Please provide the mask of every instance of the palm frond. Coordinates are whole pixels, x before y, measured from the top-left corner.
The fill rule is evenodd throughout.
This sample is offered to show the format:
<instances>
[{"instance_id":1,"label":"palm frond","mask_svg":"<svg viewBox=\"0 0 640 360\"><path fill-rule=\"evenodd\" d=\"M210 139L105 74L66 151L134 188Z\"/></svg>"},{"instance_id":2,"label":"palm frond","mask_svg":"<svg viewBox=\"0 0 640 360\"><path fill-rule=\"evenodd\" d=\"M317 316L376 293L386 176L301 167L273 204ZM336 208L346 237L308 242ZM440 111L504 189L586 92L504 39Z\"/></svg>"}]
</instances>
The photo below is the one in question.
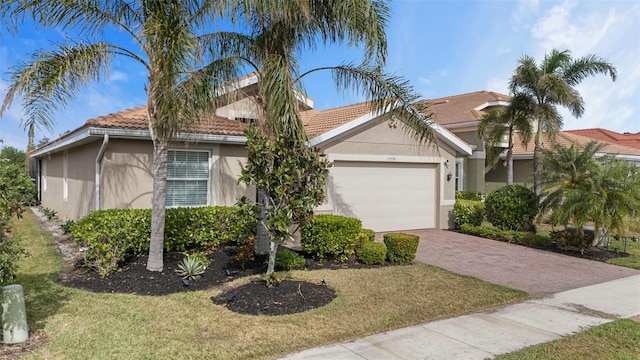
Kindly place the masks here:
<instances>
[{"instance_id":1,"label":"palm frond","mask_svg":"<svg viewBox=\"0 0 640 360\"><path fill-rule=\"evenodd\" d=\"M589 54L581 58L577 59L563 69L563 77L571 87L578 84L586 78L600 74L609 75L614 82L617 78L617 69L607 60L594 54Z\"/></svg>"},{"instance_id":2,"label":"palm frond","mask_svg":"<svg viewBox=\"0 0 640 360\"><path fill-rule=\"evenodd\" d=\"M47 51L42 50L34 54L31 60L19 63L10 73L11 83L0 110L0 115L9 108L16 97L22 98L26 118L22 120L24 127L31 123L40 124L47 128L52 127L54 113L63 108L70 99L76 95L78 90L92 81L100 81L108 72L108 65L114 53L114 49L110 44L103 42L95 43L81 43L57 44L53 50Z\"/></svg>"},{"instance_id":3,"label":"palm frond","mask_svg":"<svg viewBox=\"0 0 640 360\"><path fill-rule=\"evenodd\" d=\"M417 141L424 144L435 143L436 139L433 130L433 122L429 120L431 116L427 102L417 102L419 96L407 80L397 75L383 73L380 68L364 64L357 66L349 64L315 69L304 74L308 74L314 71L325 70L331 70L337 91L349 92L365 96L366 100L370 103L372 112L380 114L386 113L391 117L396 117L402 120L405 131Z\"/></svg>"}]
</instances>

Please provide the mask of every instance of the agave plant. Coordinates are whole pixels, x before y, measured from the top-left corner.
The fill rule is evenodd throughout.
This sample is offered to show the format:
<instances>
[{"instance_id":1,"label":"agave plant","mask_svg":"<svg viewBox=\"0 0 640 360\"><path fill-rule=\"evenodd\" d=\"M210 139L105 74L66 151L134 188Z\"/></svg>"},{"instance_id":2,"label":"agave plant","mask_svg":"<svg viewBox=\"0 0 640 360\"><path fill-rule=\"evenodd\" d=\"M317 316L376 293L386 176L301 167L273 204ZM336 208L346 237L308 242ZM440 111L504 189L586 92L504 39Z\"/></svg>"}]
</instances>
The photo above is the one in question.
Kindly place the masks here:
<instances>
[{"instance_id":1,"label":"agave plant","mask_svg":"<svg viewBox=\"0 0 640 360\"><path fill-rule=\"evenodd\" d=\"M206 268L202 261L195 256L187 255L179 265L175 272L184 280L188 280L192 281L200 277L204 273Z\"/></svg>"}]
</instances>

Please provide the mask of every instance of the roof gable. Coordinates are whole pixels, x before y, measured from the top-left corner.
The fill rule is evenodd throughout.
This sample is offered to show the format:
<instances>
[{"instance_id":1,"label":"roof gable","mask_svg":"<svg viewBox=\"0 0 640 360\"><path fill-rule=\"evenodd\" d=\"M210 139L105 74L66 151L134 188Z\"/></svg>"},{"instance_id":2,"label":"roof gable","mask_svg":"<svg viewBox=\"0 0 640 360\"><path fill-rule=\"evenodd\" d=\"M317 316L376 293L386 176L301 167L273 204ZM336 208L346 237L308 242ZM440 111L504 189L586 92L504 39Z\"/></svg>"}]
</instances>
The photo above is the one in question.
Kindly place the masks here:
<instances>
[{"instance_id":1,"label":"roof gable","mask_svg":"<svg viewBox=\"0 0 640 360\"><path fill-rule=\"evenodd\" d=\"M478 91L469 93L428 100L424 101L429 105L429 109L433 114L433 120L437 123L444 126L455 124L473 122L478 121L486 109L495 106L506 106L511 99L508 95L487 91Z\"/></svg>"}]
</instances>

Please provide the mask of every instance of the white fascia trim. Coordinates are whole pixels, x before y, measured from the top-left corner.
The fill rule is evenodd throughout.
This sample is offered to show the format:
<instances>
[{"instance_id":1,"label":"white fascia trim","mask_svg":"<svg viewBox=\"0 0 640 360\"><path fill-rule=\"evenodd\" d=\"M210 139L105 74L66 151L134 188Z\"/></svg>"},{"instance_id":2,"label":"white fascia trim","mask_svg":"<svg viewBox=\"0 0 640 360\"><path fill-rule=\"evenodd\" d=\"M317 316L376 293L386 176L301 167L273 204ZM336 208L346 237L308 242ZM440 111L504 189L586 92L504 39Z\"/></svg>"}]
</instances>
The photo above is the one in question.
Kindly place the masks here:
<instances>
[{"instance_id":1,"label":"white fascia trim","mask_svg":"<svg viewBox=\"0 0 640 360\"><path fill-rule=\"evenodd\" d=\"M370 162L386 162L409 163L425 163L438 164L442 162L442 158L430 156L396 156L380 155L358 154L327 154L327 159L332 162L337 161L347 161Z\"/></svg>"},{"instance_id":2,"label":"white fascia trim","mask_svg":"<svg viewBox=\"0 0 640 360\"><path fill-rule=\"evenodd\" d=\"M363 116L345 124L320 135L308 141L308 145L311 147L315 147L355 128L384 114L384 112L381 111L377 112L371 112ZM460 150L467 155L471 155L472 151L471 147L437 124L432 122L430 125L436 132L441 137L447 142Z\"/></svg>"},{"instance_id":3,"label":"white fascia trim","mask_svg":"<svg viewBox=\"0 0 640 360\"><path fill-rule=\"evenodd\" d=\"M612 156L616 159L620 159L630 161L640 161L640 156L638 155L619 154L603 153L596 153L594 157Z\"/></svg>"},{"instance_id":4,"label":"white fascia trim","mask_svg":"<svg viewBox=\"0 0 640 360\"><path fill-rule=\"evenodd\" d=\"M480 111L488 107L495 106L509 106L510 102L506 101L499 100L497 101L490 101L483 104L475 108L474 110L479 111Z\"/></svg>"},{"instance_id":5,"label":"white fascia trim","mask_svg":"<svg viewBox=\"0 0 640 360\"><path fill-rule=\"evenodd\" d=\"M315 147L322 143L326 142L361 125L378 117L384 114L382 112L372 112L338 127L320 135L308 141L308 145L311 147Z\"/></svg>"},{"instance_id":6,"label":"white fascia trim","mask_svg":"<svg viewBox=\"0 0 640 360\"><path fill-rule=\"evenodd\" d=\"M86 139L90 134L90 128L84 128L80 129L57 142L52 143L45 146L33 152L29 157L33 158L49 153L61 148L66 147L79 141Z\"/></svg>"},{"instance_id":7,"label":"white fascia trim","mask_svg":"<svg viewBox=\"0 0 640 360\"><path fill-rule=\"evenodd\" d=\"M471 155L473 150L470 146L460 139L456 137L448 131L444 129L439 125L435 123L430 124L434 130L436 130L437 134L441 136L445 141L457 148L467 155Z\"/></svg>"},{"instance_id":8,"label":"white fascia trim","mask_svg":"<svg viewBox=\"0 0 640 360\"><path fill-rule=\"evenodd\" d=\"M456 123L443 125L444 128L449 129L454 129L468 127L473 127L478 125L479 121L470 121L466 122Z\"/></svg>"},{"instance_id":9,"label":"white fascia trim","mask_svg":"<svg viewBox=\"0 0 640 360\"><path fill-rule=\"evenodd\" d=\"M107 134L113 138L128 139L141 139L150 140L151 138L149 130L114 128L88 127L79 130L71 134L60 141L48 145L32 153L31 157L36 157L62 149L90 137L102 137ZM210 134L186 133L178 133L173 140L184 141L192 141L218 143L241 144L245 144L247 140L245 136Z\"/></svg>"}]
</instances>

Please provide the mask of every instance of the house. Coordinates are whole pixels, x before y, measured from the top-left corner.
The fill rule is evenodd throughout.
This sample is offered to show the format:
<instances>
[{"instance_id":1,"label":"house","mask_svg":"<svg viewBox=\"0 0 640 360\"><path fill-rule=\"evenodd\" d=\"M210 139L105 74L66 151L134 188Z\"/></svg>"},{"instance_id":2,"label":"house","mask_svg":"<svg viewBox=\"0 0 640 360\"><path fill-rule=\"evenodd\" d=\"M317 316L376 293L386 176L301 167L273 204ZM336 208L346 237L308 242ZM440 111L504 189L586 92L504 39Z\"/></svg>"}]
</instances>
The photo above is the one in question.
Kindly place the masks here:
<instances>
[{"instance_id":1,"label":"house","mask_svg":"<svg viewBox=\"0 0 640 360\"><path fill-rule=\"evenodd\" d=\"M566 131L566 132L582 136L600 141L604 141L616 144L635 148L640 149L640 132L634 134L630 133L625 133L621 134L610 130L599 128L594 128L590 129L570 130Z\"/></svg>"},{"instance_id":2,"label":"house","mask_svg":"<svg viewBox=\"0 0 640 360\"><path fill-rule=\"evenodd\" d=\"M627 161L639 167L640 167L640 148L631 147L626 145L579 135L579 131L570 130L568 131L560 131L552 141L547 135L543 140L543 148L548 148L548 144L557 143L563 146L570 146L575 143L582 147L589 142L595 140L603 145L602 151L595 156L601 156L610 155ZM532 138L527 145L523 145L519 136L515 133L514 140L513 158L514 160L514 183L525 184L531 185L533 182L532 176L533 170L533 156L535 145ZM506 173L506 167L499 165L487 172L485 178L487 191L491 191L505 185Z\"/></svg>"},{"instance_id":3,"label":"house","mask_svg":"<svg viewBox=\"0 0 640 360\"><path fill-rule=\"evenodd\" d=\"M325 110L315 110L311 99L301 96L298 100L310 145L322 148L333 163L328 180L326 202L317 209L317 213L332 213L356 217L362 220L363 226L377 231L406 230L420 228L449 228L452 224L452 211L456 186L462 179L462 161L475 154L471 145L442 126L433 125L438 145L421 145L415 142L396 121L385 114L372 113L367 104L363 103ZM38 163L38 196L43 206L53 209L63 219L78 219L97 209L122 208L150 208L152 191L152 144L145 116L145 107L137 107L87 120L85 124L33 152L32 156ZM258 118L258 110L251 98L256 92L257 76L249 76L237 82L237 96L225 106L219 107L215 114L204 116L187 132L178 134L169 151L166 206L233 205L239 197L256 198L255 190L236 183L246 156L244 131L245 124Z\"/></svg>"}]
</instances>

